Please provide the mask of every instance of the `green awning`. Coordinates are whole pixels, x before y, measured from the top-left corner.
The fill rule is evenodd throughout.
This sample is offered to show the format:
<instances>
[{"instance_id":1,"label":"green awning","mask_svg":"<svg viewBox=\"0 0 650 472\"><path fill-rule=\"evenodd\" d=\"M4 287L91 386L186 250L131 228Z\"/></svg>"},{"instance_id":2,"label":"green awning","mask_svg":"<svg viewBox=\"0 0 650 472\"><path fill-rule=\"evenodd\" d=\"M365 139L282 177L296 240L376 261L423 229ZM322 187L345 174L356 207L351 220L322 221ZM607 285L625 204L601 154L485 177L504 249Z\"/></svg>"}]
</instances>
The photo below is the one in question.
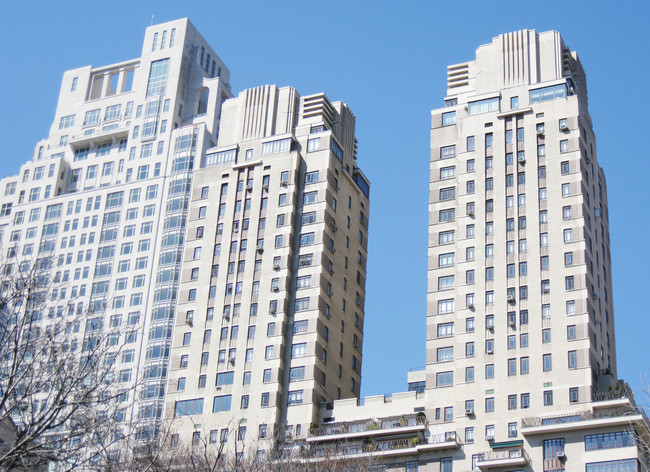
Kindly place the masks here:
<instances>
[{"instance_id":1,"label":"green awning","mask_svg":"<svg viewBox=\"0 0 650 472\"><path fill-rule=\"evenodd\" d=\"M494 442L489 445L493 449L499 449L503 448L519 446L523 446L523 440L517 440L513 441L499 442Z\"/></svg>"}]
</instances>

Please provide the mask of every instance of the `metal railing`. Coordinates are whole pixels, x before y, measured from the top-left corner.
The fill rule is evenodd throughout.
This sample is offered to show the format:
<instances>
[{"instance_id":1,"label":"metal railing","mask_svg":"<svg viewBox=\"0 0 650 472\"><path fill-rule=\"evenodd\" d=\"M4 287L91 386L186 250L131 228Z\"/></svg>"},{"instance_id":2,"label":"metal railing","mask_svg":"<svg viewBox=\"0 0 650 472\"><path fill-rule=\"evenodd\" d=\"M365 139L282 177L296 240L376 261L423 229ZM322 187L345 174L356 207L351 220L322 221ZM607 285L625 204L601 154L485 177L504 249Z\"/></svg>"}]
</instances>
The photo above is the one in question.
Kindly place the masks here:
<instances>
[{"instance_id":1,"label":"metal railing","mask_svg":"<svg viewBox=\"0 0 650 472\"><path fill-rule=\"evenodd\" d=\"M613 400L622 398L626 398L633 399L633 395L632 391L626 383L622 388L619 384L613 389L609 391L605 392L596 392L594 395L594 401L602 401Z\"/></svg>"},{"instance_id":2,"label":"metal railing","mask_svg":"<svg viewBox=\"0 0 650 472\"><path fill-rule=\"evenodd\" d=\"M501 461L511 459L516 459L523 458L528 463L530 462L530 458L527 453L523 448L516 448L518 449L496 450L492 450L480 453L479 454L478 462L484 462Z\"/></svg>"},{"instance_id":3,"label":"metal railing","mask_svg":"<svg viewBox=\"0 0 650 472\"><path fill-rule=\"evenodd\" d=\"M310 429L310 436L323 436L380 430L423 425L427 424L426 417L421 415L404 415L381 420L350 423L343 423L328 425L316 428Z\"/></svg>"},{"instance_id":4,"label":"metal railing","mask_svg":"<svg viewBox=\"0 0 650 472\"><path fill-rule=\"evenodd\" d=\"M621 407L592 411L582 411L574 413L561 415L545 416L526 418L522 419L522 427L532 427L552 425L570 423L607 418L611 418L641 414L644 414L642 409L635 407Z\"/></svg>"}]
</instances>

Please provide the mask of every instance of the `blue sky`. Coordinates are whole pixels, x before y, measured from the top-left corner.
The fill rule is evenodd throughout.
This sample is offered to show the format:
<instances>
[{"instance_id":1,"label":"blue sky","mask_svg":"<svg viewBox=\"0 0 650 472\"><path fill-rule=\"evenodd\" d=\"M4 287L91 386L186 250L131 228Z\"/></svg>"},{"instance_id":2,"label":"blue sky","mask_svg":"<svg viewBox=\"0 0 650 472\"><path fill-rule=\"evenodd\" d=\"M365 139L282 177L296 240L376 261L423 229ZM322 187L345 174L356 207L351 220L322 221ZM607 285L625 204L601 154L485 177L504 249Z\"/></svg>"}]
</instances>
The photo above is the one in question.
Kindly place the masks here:
<instances>
[{"instance_id":1,"label":"blue sky","mask_svg":"<svg viewBox=\"0 0 650 472\"><path fill-rule=\"evenodd\" d=\"M266 83L295 86L302 95L325 91L330 99L346 101L356 115L360 166L372 182L362 396L406 390L406 370L425 364L427 220L430 109L440 107L446 90L446 65L473 59L475 48L499 34L519 29L559 30L570 49L577 50L588 75L590 110L598 142L598 156L608 182L619 375L640 391L641 378L650 368L647 343L650 330L646 294L650 280L645 266L650 260L648 248L650 187L650 158L648 150L649 64L647 20L650 16L650 2L558 1L536 2L510 1L309 1L154 1L37 2L0 0L0 104L0 156L3 175L17 172L20 164L30 157L37 140L47 135L55 110L62 72L85 65L101 66L139 56L144 31L154 14L155 23L188 16L230 69L233 92Z\"/></svg>"}]
</instances>

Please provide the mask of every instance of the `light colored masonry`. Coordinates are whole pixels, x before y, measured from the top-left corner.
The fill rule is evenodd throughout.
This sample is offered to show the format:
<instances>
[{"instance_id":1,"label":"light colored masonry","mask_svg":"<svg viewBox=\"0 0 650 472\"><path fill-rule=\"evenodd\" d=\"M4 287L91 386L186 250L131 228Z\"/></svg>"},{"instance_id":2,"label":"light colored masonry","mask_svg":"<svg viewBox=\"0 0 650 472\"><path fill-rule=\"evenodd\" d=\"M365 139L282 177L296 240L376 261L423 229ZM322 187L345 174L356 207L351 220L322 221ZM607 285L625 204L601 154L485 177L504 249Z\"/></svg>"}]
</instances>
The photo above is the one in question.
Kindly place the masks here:
<instances>
[{"instance_id":1,"label":"light colored masonry","mask_svg":"<svg viewBox=\"0 0 650 472\"><path fill-rule=\"evenodd\" d=\"M147 440L163 415L176 419L173 432L190 441L202 437L211 442L242 440L264 450L278 437L306 437L322 403L360 395L370 185L356 164L355 117L345 104L331 101L323 94L300 96L295 89L265 86L243 91L232 99L227 68L186 18L147 28L141 58L99 68L85 67L65 72L54 121L48 137L38 143L31 161L22 165L19 174L0 180L0 242L8 274L28 269L33 262L49 273L53 286L50 305L42 313L42 330L69 314L91 312L90 321L74 326L79 338L74 351L97 329L117 331L109 342L116 352L115 373L125 390L138 383L136 405L121 414L124 431L137 424L138 438Z\"/></svg>"},{"instance_id":2,"label":"light colored masonry","mask_svg":"<svg viewBox=\"0 0 650 472\"><path fill-rule=\"evenodd\" d=\"M415 471L490 470L586 471L647 470L648 421L624 382L617 381L609 233L605 176L597 161L595 139L587 106L586 77L577 56L565 46L559 33L525 30L499 36L477 49L476 60L449 66L446 107L432 111L431 133L426 368L409 374L409 393L368 398L357 406L353 400L339 401L321 411L321 425L306 440L321 455L375 455L378 469Z\"/></svg>"}]
</instances>

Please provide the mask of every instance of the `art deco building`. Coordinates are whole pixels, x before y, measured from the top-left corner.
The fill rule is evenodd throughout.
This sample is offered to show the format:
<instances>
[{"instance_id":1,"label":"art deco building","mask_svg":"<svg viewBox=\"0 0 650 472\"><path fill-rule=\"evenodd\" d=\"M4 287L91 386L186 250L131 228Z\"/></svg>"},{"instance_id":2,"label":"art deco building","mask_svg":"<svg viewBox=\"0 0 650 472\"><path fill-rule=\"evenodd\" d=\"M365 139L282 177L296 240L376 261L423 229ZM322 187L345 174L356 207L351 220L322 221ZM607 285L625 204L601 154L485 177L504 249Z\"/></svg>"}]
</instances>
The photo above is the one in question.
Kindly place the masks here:
<instances>
[{"instance_id":1,"label":"art deco building","mask_svg":"<svg viewBox=\"0 0 650 472\"><path fill-rule=\"evenodd\" d=\"M588 110L586 76L576 53L569 50L558 33L524 30L499 36L477 49L475 60L447 67L448 89L444 107L432 111L431 133L426 364L424 373L409 373L409 392L388 398L372 398L356 409L349 401L336 403L321 413L322 426L307 440L323 454L332 453L332 443L350 441L345 452L380 456L389 470L462 470L646 470L647 460L640 443L647 443L647 419L635 406L629 387L617 380L606 181L597 159L595 138ZM364 444L353 443L363 430Z\"/></svg>"},{"instance_id":2,"label":"art deco building","mask_svg":"<svg viewBox=\"0 0 650 472\"><path fill-rule=\"evenodd\" d=\"M244 91L223 105L218 145L197 154L184 250L167 392L167 416L184 417L176 427L185 440L229 443L227 451L266 450L279 439L306 436L322 402L359 396L366 272L369 184L356 165L355 117L344 103L331 103L324 94L300 96L295 89L266 86Z\"/></svg>"}]
</instances>

